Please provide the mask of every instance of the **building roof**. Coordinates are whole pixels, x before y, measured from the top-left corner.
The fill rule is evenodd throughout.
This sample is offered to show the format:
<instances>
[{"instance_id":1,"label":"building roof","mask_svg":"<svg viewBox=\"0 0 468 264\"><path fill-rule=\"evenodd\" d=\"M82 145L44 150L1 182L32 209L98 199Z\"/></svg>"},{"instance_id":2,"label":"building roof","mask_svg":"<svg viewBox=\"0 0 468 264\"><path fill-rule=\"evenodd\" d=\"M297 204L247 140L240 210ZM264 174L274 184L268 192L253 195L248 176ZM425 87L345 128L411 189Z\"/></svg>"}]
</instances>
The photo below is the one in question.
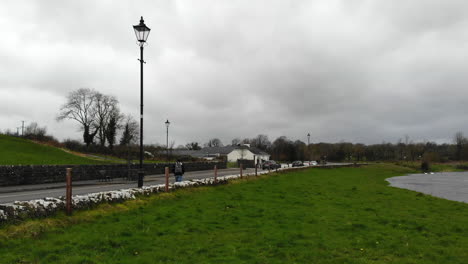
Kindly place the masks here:
<instances>
[{"instance_id":1,"label":"building roof","mask_svg":"<svg viewBox=\"0 0 468 264\"><path fill-rule=\"evenodd\" d=\"M174 150L169 150L169 154L170 153L174 155L187 156L192 156L198 151L196 150L178 149L172 149ZM163 153L162 154L166 153L166 150L160 150L159 153Z\"/></svg>"},{"instance_id":2,"label":"building roof","mask_svg":"<svg viewBox=\"0 0 468 264\"><path fill-rule=\"evenodd\" d=\"M271 155L255 147L250 147L242 145L243 146L234 146L212 147L207 147L203 148L200 150L190 150L178 149L170 150L170 153L174 155L185 155L202 158L210 155L214 155L218 156L227 155L233 151L233 150L240 149L246 149L252 152L253 154L258 155L265 155L269 156ZM165 153L165 149L164 151L160 151L161 153Z\"/></svg>"},{"instance_id":3,"label":"building roof","mask_svg":"<svg viewBox=\"0 0 468 264\"><path fill-rule=\"evenodd\" d=\"M197 154L212 155L217 154L222 155L226 155L233 151L233 150L240 149L246 149L257 155L271 155L255 147L250 147L243 145L240 146L234 146L214 147L206 147L200 150L199 150Z\"/></svg>"},{"instance_id":4,"label":"building roof","mask_svg":"<svg viewBox=\"0 0 468 264\"><path fill-rule=\"evenodd\" d=\"M255 147L250 147L249 150L253 153L257 155L266 155L270 156L270 154L268 154L268 153L261 150Z\"/></svg>"},{"instance_id":5,"label":"building roof","mask_svg":"<svg viewBox=\"0 0 468 264\"><path fill-rule=\"evenodd\" d=\"M196 151L199 153L197 154L212 155L217 154L222 155L226 155L233 151L236 147L237 146L226 146L222 147L209 147L201 148L203 149Z\"/></svg>"}]
</instances>

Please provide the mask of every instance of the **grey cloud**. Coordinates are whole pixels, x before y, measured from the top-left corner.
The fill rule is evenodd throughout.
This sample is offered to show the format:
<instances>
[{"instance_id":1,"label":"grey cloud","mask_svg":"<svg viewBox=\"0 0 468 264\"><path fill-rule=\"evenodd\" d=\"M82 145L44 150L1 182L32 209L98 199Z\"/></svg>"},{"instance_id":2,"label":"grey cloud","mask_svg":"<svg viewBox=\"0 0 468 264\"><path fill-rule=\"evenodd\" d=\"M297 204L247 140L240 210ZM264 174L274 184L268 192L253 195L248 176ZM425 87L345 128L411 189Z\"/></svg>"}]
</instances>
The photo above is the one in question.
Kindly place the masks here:
<instances>
[{"instance_id":1,"label":"grey cloud","mask_svg":"<svg viewBox=\"0 0 468 264\"><path fill-rule=\"evenodd\" d=\"M468 130L467 121L463 114L467 96L465 71L468 37L465 33L467 22L467 4L463 1L267 1L137 1L122 1L117 3L89 1L69 2L61 1L35 2L23 0L2 2L0 10L0 29L12 36L12 42L0 43L0 70L7 73L0 75L0 117L6 129L14 125L9 119L25 118L48 126L50 132L61 138L81 138L75 123L69 122L57 123L49 116L62 105L69 91L82 87L89 87L117 97L126 113L139 117L139 54L131 27L142 14L152 31L145 49L145 139L148 143L165 142L165 118L172 120L171 137L178 144L193 141L205 142L212 137L220 137L225 144L235 137L252 137L260 133L269 135L271 140L280 135L306 140L305 135L310 132L314 141L348 141L368 143L397 140L407 134L414 140L450 141L454 132ZM28 103L16 106L7 100L20 91ZM19 22L20 26L14 31L8 26Z\"/></svg>"}]
</instances>

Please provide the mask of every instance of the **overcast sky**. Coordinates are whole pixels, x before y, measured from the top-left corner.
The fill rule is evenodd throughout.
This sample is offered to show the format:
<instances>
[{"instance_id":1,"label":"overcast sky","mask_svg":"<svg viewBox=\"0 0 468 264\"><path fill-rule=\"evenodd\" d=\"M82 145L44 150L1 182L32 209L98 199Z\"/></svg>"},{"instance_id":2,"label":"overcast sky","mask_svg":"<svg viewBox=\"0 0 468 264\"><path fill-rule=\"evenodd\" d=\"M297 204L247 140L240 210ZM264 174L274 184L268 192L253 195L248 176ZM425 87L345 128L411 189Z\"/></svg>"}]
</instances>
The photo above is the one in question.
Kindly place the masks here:
<instances>
[{"instance_id":1,"label":"overcast sky","mask_svg":"<svg viewBox=\"0 0 468 264\"><path fill-rule=\"evenodd\" d=\"M57 0L42 1L1 0L0 7L0 130L16 130L23 120L47 127L49 133L60 139L82 139L78 123L71 121L56 122L55 118L67 95L72 91L82 87L92 88L102 93L117 96L123 113L139 118L139 52L132 26L143 16L151 31L145 51L144 99L145 143L165 143L166 131L164 121L170 119L169 140L178 145L193 141L204 143L210 138L219 137L225 145L235 138L249 138L266 133L272 141L282 135L307 142L307 133L311 133L311 142L337 142L342 141L366 143L395 142L406 135L413 141L451 142L456 131L468 132L468 0L353 0L281 1L267 0L209 1L141 0L137 1Z\"/></svg>"}]
</instances>

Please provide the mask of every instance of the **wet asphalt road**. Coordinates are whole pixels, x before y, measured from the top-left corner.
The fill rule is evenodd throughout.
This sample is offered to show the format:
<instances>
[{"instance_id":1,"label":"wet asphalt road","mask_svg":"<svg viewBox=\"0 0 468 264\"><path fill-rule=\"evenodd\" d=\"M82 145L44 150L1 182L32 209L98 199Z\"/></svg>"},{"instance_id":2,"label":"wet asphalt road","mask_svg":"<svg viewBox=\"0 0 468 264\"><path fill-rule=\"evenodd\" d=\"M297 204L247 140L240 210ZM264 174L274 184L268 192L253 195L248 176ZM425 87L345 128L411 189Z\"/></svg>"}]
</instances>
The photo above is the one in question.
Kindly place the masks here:
<instances>
[{"instance_id":1,"label":"wet asphalt road","mask_svg":"<svg viewBox=\"0 0 468 264\"><path fill-rule=\"evenodd\" d=\"M17 186L0 188L0 204L8 203L16 201L26 201L35 199L39 199L47 197L59 197L65 195L65 183L57 183L40 186ZM107 182L90 181L73 187L73 195L79 195L98 192L117 190L137 187L137 181L128 181L120 179L114 179L113 181ZM185 172L184 180L214 177L214 173L211 169L206 171ZM144 185L148 185L165 184L165 175L150 175L145 177ZM239 169L220 169L218 172L218 176L222 176L239 174ZM245 169L243 173L253 173L255 169ZM169 178L171 184L174 182L174 176L171 174Z\"/></svg>"}]
</instances>

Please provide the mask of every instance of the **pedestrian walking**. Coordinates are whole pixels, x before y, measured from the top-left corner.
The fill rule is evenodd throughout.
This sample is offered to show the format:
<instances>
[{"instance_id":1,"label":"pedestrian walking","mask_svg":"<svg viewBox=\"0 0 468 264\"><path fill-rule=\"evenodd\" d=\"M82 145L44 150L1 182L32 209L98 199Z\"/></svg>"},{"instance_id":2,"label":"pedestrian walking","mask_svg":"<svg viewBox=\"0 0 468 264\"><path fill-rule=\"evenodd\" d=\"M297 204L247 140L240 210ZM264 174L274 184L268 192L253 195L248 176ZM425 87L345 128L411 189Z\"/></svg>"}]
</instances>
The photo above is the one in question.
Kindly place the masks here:
<instances>
[{"instance_id":1,"label":"pedestrian walking","mask_svg":"<svg viewBox=\"0 0 468 264\"><path fill-rule=\"evenodd\" d=\"M177 182L181 182L183 179L183 175L185 172L185 168L183 163L179 160L178 159L174 166L174 171L175 181Z\"/></svg>"}]
</instances>

